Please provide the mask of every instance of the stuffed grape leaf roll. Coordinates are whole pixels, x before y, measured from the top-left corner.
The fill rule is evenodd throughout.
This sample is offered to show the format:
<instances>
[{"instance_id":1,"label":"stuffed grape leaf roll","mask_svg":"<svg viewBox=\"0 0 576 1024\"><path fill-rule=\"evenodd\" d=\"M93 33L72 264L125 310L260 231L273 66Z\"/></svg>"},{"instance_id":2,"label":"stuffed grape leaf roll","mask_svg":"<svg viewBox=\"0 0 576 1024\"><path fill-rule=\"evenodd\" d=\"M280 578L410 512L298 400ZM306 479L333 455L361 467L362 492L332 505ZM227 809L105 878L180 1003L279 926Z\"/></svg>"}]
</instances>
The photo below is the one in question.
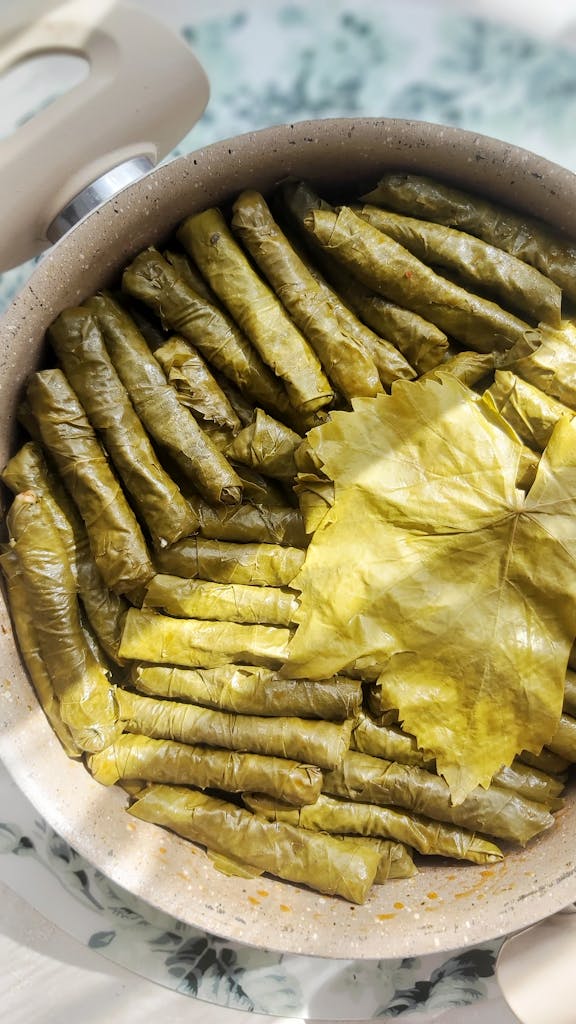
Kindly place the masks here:
<instances>
[{"instance_id":1,"label":"stuffed grape leaf roll","mask_svg":"<svg viewBox=\"0 0 576 1024\"><path fill-rule=\"evenodd\" d=\"M357 716L362 700L362 690L360 681L337 676L324 680L291 680L263 667L230 664L211 669L183 669L173 666L136 665L132 673L132 682L136 689L143 694L196 703L210 707L244 714L278 716L292 716L338 721Z\"/></svg>"},{"instance_id":2,"label":"stuffed grape leaf roll","mask_svg":"<svg viewBox=\"0 0 576 1024\"><path fill-rule=\"evenodd\" d=\"M49 369L35 373L28 384L27 395L46 447L53 457L59 472L86 526L94 559L105 583L112 590L122 594L151 578L153 568L141 528L103 449L95 434L75 393L60 369Z\"/></svg>"},{"instance_id":3,"label":"stuffed grape leaf roll","mask_svg":"<svg viewBox=\"0 0 576 1024\"><path fill-rule=\"evenodd\" d=\"M8 513L7 520L11 541L17 553L23 584L26 590L36 631L38 647L58 700L60 717L69 730L74 743L82 750L99 751L114 740L121 730L118 720L114 691L103 663L95 657L83 634L74 580L57 530L38 497L32 492L24 492L16 496Z\"/></svg>"},{"instance_id":4,"label":"stuffed grape leaf roll","mask_svg":"<svg viewBox=\"0 0 576 1024\"><path fill-rule=\"evenodd\" d=\"M232 793L239 793L254 788L288 804L297 806L315 801L320 793L322 778L321 770L316 766L299 763L291 760L222 749L212 749L164 739L157 739L135 734L122 734L102 751L88 757L88 766L97 781L105 785L112 785L119 781L139 779L148 782L160 782L193 786L200 789L216 789Z\"/></svg>"},{"instance_id":5,"label":"stuffed grape leaf roll","mask_svg":"<svg viewBox=\"0 0 576 1024\"><path fill-rule=\"evenodd\" d=\"M338 895L358 904L365 902L376 877L381 855L377 846L353 841L342 841L326 834L311 832L281 823L268 823L237 805L183 787L152 786L128 810L134 816L163 826L214 851L227 855L232 852L241 861L290 881L305 885L329 895Z\"/></svg>"}]
</instances>

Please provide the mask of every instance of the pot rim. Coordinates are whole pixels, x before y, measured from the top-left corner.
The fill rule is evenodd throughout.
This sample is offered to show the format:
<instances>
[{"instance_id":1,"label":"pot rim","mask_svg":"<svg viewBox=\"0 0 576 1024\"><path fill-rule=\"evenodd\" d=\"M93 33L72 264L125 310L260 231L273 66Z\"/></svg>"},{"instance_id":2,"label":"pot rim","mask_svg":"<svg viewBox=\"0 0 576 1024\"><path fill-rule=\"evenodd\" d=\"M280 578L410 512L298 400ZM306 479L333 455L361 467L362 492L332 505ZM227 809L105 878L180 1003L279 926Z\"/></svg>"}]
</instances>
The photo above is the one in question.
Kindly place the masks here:
<instances>
[{"instance_id":1,"label":"pot rim","mask_svg":"<svg viewBox=\"0 0 576 1024\"><path fill-rule=\"evenodd\" d=\"M189 845L125 814L123 792L106 790L79 764L66 758L43 715L17 658L7 613L0 600L0 652L10 686L0 707L0 754L13 778L54 829L109 878L175 917L219 935L278 951L344 959L411 956L443 951L482 942L526 926L561 909L576 898L576 865L572 837L576 813L561 812L554 829L490 869L455 864L453 881L446 881L446 869L433 865L414 879L390 883L363 907L356 907L272 880L230 880L215 872L205 855L191 855ZM566 196L576 197L576 175L527 150L462 129L396 118L339 118L275 126L222 141L163 165L87 216L43 258L0 322L0 422L11 444L16 393L41 352L40 323L47 324L65 307L95 291L94 281L112 277L141 248L168 235L189 209L222 202L239 188L277 181L296 168L315 168L312 178L328 181L338 167L338 180L351 187L361 172L363 181L375 180L377 167L415 169L425 164L425 171L523 210L536 207L543 218L576 236L576 202L568 203ZM112 848L111 829L122 838L121 856ZM557 867L551 872L548 852L552 837ZM186 891L176 881L179 872L189 875ZM167 858L157 852L162 845L171 847ZM352 145L354 163L344 162ZM265 888L268 898L254 896ZM198 870L190 875L193 860Z\"/></svg>"}]
</instances>

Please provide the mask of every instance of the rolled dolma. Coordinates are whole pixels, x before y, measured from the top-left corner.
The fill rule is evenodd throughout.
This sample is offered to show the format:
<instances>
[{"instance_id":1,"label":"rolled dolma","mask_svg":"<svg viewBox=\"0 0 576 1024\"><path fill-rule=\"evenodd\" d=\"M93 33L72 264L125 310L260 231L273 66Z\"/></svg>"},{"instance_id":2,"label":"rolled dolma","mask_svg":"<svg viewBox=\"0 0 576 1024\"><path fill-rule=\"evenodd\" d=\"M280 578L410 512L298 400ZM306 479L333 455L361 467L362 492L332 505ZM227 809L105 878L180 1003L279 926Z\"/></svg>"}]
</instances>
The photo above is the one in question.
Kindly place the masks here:
<instances>
[{"instance_id":1,"label":"rolled dolma","mask_svg":"<svg viewBox=\"0 0 576 1024\"><path fill-rule=\"evenodd\" d=\"M187 498L199 520L199 533L208 539L240 542L274 544L292 547L303 547L308 543L301 511L288 505L271 507L244 502L236 506L213 506L189 494Z\"/></svg>"},{"instance_id":2,"label":"rolled dolma","mask_svg":"<svg viewBox=\"0 0 576 1024\"><path fill-rule=\"evenodd\" d=\"M0 556L0 568L5 576L9 610L20 651L41 707L67 755L73 758L80 756L82 751L77 745L69 728L62 720L58 701L51 678L40 651L36 629L25 584L21 573L16 549L8 547Z\"/></svg>"},{"instance_id":3,"label":"rolled dolma","mask_svg":"<svg viewBox=\"0 0 576 1024\"><path fill-rule=\"evenodd\" d=\"M189 411L181 405L174 390L168 383L162 369L132 320L114 300L104 294L89 299L85 305L94 315L102 330L109 355L143 425L156 442L166 450L189 479L208 500L233 504L241 500L242 493L241 482L226 459L200 427Z\"/></svg>"},{"instance_id":4,"label":"rolled dolma","mask_svg":"<svg viewBox=\"0 0 576 1024\"><path fill-rule=\"evenodd\" d=\"M523 442L538 451L543 451L558 420L564 415L571 418L574 414L574 410L546 394L540 389L507 370L496 370L494 382L487 390L501 415L511 425Z\"/></svg>"},{"instance_id":5,"label":"rolled dolma","mask_svg":"<svg viewBox=\"0 0 576 1024\"><path fill-rule=\"evenodd\" d=\"M546 394L567 406L572 410L576 410L576 323L566 319L558 330L543 325L541 329L541 344L529 354L510 363L507 368Z\"/></svg>"},{"instance_id":6,"label":"rolled dolma","mask_svg":"<svg viewBox=\"0 0 576 1024\"><path fill-rule=\"evenodd\" d=\"M418 869L414 863L411 852L404 844L387 840L378 840L378 848L380 855L380 863L374 880L375 884L384 884L388 879L399 878L409 878L418 873Z\"/></svg>"},{"instance_id":7,"label":"rolled dolma","mask_svg":"<svg viewBox=\"0 0 576 1024\"><path fill-rule=\"evenodd\" d=\"M293 490L297 497L306 532L311 535L315 532L334 503L335 495L334 483L324 474L320 461L316 456L306 438L295 452L296 467L298 471L293 486Z\"/></svg>"},{"instance_id":8,"label":"rolled dolma","mask_svg":"<svg viewBox=\"0 0 576 1024\"><path fill-rule=\"evenodd\" d=\"M576 672L570 669L567 669L564 691L563 709L567 714L576 715Z\"/></svg>"},{"instance_id":9,"label":"rolled dolma","mask_svg":"<svg viewBox=\"0 0 576 1024\"><path fill-rule=\"evenodd\" d=\"M170 249L163 252L163 257L173 268L183 282L184 282L200 296L214 305L219 306L217 297L204 279L187 254L180 250L174 249Z\"/></svg>"},{"instance_id":10,"label":"rolled dolma","mask_svg":"<svg viewBox=\"0 0 576 1024\"><path fill-rule=\"evenodd\" d=\"M254 407L259 404L257 400L251 401L220 371L214 369L214 378L225 395L242 425L245 426L252 422L254 414Z\"/></svg>"},{"instance_id":11,"label":"rolled dolma","mask_svg":"<svg viewBox=\"0 0 576 1024\"><path fill-rule=\"evenodd\" d=\"M416 739L396 726L378 725L365 714L361 714L357 719L352 733L351 748L360 752L403 764L420 766L434 771L435 761L431 753L418 748ZM561 806L563 802L557 800L563 788L563 782L551 777L536 768L530 768L515 760L512 765L504 767L493 777L492 782L502 788L511 789L536 802L545 804L552 810Z\"/></svg>"},{"instance_id":12,"label":"rolled dolma","mask_svg":"<svg viewBox=\"0 0 576 1024\"><path fill-rule=\"evenodd\" d=\"M150 698L119 689L117 695L120 716L126 731L145 735L159 739L172 739L180 742L218 747L286 758L308 764L315 764L321 768L331 768L341 763L344 753L348 749L352 724L350 720L339 723L292 717L271 717L229 713L188 703Z\"/></svg>"},{"instance_id":13,"label":"rolled dolma","mask_svg":"<svg viewBox=\"0 0 576 1024\"><path fill-rule=\"evenodd\" d=\"M298 473L294 485L294 491L297 496L301 513L307 534L313 534L318 528L334 502L334 486L332 481L324 480L313 474Z\"/></svg>"},{"instance_id":14,"label":"rolled dolma","mask_svg":"<svg viewBox=\"0 0 576 1024\"><path fill-rule=\"evenodd\" d=\"M175 388L181 403L200 416L203 420L225 428L235 434L241 429L241 422L226 396L214 378L203 358L193 347L177 336L173 336L164 344L155 350L154 354L164 371L169 384Z\"/></svg>"},{"instance_id":15,"label":"rolled dolma","mask_svg":"<svg viewBox=\"0 0 576 1024\"><path fill-rule=\"evenodd\" d=\"M121 594L139 583L145 583L153 574L153 569L140 526L76 395L60 369L49 369L34 374L28 383L27 396L39 426L44 444L54 459L59 472L85 524L93 557L107 587Z\"/></svg>"},{"instance_id":16,"label":"rolled dolma","mask_svg":"<svg viewBox=\"0 0 576 1024\"><path fill-rule=\"evenodd\" d=\"M324 254L323 269L343 300L362 322L383 339L388 339L402 354L419 376L443 361L448 349L447 335L435 325L412 311L387 300L374 292L349 275L335 260Z\"/></svg>"},{"instance_id":17,"label":"rolled dolma","mask_svg":"<svg viewBox=\"0 0 576 1024\"><path fill-rule=\"evenodd\" d=\"M429 221L390 212L370 204L354 207L356 212L374 226L403 246L424 263L457 272L462 279L483 292L489 291L507 308L519 310L533 322L545 321L553 326L559 326L562 294L560 287L538 270L502 249L485 242L471 234Z\"/></svg>"},{"instance_id":18,"label":"rolled dolma","mask_svg":"<svg viewBox=\"0 0 576 1024\"><path fill-rule=\"evenodd\" d=\"M314 801L320 792L322 777L321 770L316 766L298 763L290 760L221 749L214 749L132 734L123 734L104 750L88 758L88 766L95 779L105 785L112 785L119 781L134 779L195 786L200 789L211 788L238 793L254 787L288 804L297 806Z\"/></svg>"},{"instance_id":19,"label":"rolled dolma","mask_svg":"<svg viewBox=\"0 0 576 1024\"><path fill-rule=\"evenodd\" d=\"M576 719L570 715L562 713L558 727L552 739L547 745L548 749L571 763L572 764L576 763Z\"/></svg>"},{"instance_id":20,"label":"rolled dolma","mask_svg":"<svg viewBox=\"0 0 576 1024\"><path fill-rule=\"evenodd\" d=\"M294 622L294 616L299 604L296 594L278 587L254 586L236 583L221 583L194 579L186 580L169 574L156 574L148 585L143 603L144 607L160 609L170 616L226 621L287 626Z\"/></svg>"},{"instance_id":21,"label":"rolled dolma","mask_svg":"<svg viewBox=\"0 0 576 1024\"><path fill-rule=\"evenodd\" d=\"M205 620L172 618L152 611L130 608L126 616L120 650L120 656L135 660L156 663L170 663L186 667L214 667L235 661L272 667L286 659L288 643L292 634L290 630L282 627L242 624Z\"/></svg>"},{"instance_id":22,"label":"rolled dolma","mask_svg":"<svg viewBox=\"0 0 576 1024\"><path fill-rule=\"evenodd\" d=\"M11 458L0 477L14 494L30 489L40 496L61 537L87 619L105 653L115 661L119 660L118 654L124 619L128 606L124 598L110 590L105 584L91 552L88 535L75 505L56 474L50 471L39 445L34 442L28 442Z\"/></svg>"},{"instance_id":23,"label":"rolled dolma","mask_svg":"<svg viewBox=\"0 0 576 1024\"><path fill-rule=\"evenodd\" d=\"M413 174L399 174L391 172L383 176L374 190L364 195L363 201L382 205L399 212L417 216L466 231L534 266L558 285L572 300L576 299L576 247L573 242L535 218L516 213L485 198L453 187L430 178Z\"/></svg>"},{"instance_id":24,"label":"rolled dolma","mask_svg":"<svg viewBox=\"0 0 576 1024\"><path fill-rule=\"evenodd\" d=\"M148 530L155 546L164 546L194 532L198 525L191 509L176 484L162 467L138 416L106 350L101 330L90 312L82 308L71 308L63 311L49 329L48 336L61 364L93 427L98 432L106 450L134 504L135 509Z\"/></svg>"},{"instance_id":25,"label":"rolled dolma","mask_svg":"<svg viewBox=\"0 0 576 1024\"><path fill-rule=\"evenodd\" d=\"M424 766L434 766L435 760L432 753L419 749L415 737L394 726L384 726L376 724L367 714L360 714L357 719L352 732L351 749L371 755L406 764Z\"/></svg>"},{"instance_id":26,"label":"rolled dolma","mask_svg":"<svg viewBox=\"0 0 576 1024\"><path fill-rule=\"evenodd\" d=\"M369 354L341 326L327 297L274 219L266 202L261 194L254 191L245 191L235 201L233 207L232 227L281 302L316 353L329 379L337 391L349 400L356 396L373 396L382 390L377 369Z\"/></svg>"},{"instance_id":27,"label":"rolled dolma","mask_svg":"<svg viewBox=\"0 0 576 1024\"><path fill-rule=\"evenodd\" d=\"M374 722L380 726L396 726L399 722L399 714L397 709L392 709L384 707L381 698L381 687L377 684L371 684L366 687L365 696L365 702L366 708Z\"/></svg>"},{"instance_id":28,"label":"rolled dolma","mask_svg":"<svg viewBox=\"0 0 576 1024\"><path fill-rule=\"evenodd\" d=\"M256 409L252 423L240 430L226 449L227 456L233 461L243 463L263 474L287 481L292 481L296 473L295 452L302 441L301 436L279 421L270 416L261 409Z\"/></svg>"},{"instance_id":29,"label":"rolled dolma","mask_svg":"<svg viewBox=\"0 0 576 1024\"><path fill-rule=\"evenodd\" d=\"M183 669L171 666L135 666L130 680L138 691L147 695L192 702L217 709L252 715L267 716L290 716L338 721L354 717L359 711L362 700L361 682L337 676L324 680L296 680L285 678L267 668L229 664L213 669Z\"/></svg>"},{"instance_id":30,"label":"rolled dolma","mask_svg":"<svg viewBox=\"0 0 576 1024\"><path fill-rule=\"evenodd\" d=\"M267 477L251 467L236 461L234 467L242 482L244 490L244 498L249 503L270 508L286 508L287 502L290 502L291 496L290 485L286 486L280 481L275 481L271 477ZM226 446L230 443L230 439L227 440Z\"/></svg>"},{"instance_id":31,"label":"rolled dolma","mask_svg":"<svg viewBox=\"0 0 576 1024\"><path fill-rule=\"evenodd\" d=\"M495 353L482 353L466 350L452 355L422 376L433 376L437 372L446 372L454 376L469 388L473 387L494 370L495 364Z\"/></svg>"},{"instance_id":32,"label":"rolled dolma","mask_svg":"<svg viewBox=\"0 0 576 1024\"><path fill-rule=\"evenodd\" d=\"M129 295L122 293L114 295L134 322L152 352L165 343L167 339L167 333L158 319L147 309L142 304L132 301Z\"/></svg>"},{"instance_id":33,"label":"rolled dolma","mask_svg":"<svg viewBox=\"0 0 576 1024\"><path fill-rule=\"evenodd\" d=\"M304 828L338 834L354 834L386 837L406 844L424 855L445 856L480 864L493 863L502 860L503 855L497 846L484 837L449 824L443 824L394 808L334 798L321 794L315 802L306 807L294 807L260 794L247 792L243 794L243 801L253 812L271 821L281 821Z\"/></svg>"},{"instance_id":34,"label":"rolled dolma","mask_svg":"<svg viewBox=\"0 0 576 1024\"><path fill-rule=\"evenodd\" d=\"M145 303L159 315L164 325L175 331L197 348L211 366L216 368L239 389L242 394L280 418L291 422L292 410L285 389L231 318L189 286L154 248L149 248L137 256L124 272L122 282L123 290Z\"/></svg>"},{"instance_id":35,"label":"rolled dolma","mask_svg":"<svg viewBox=\"0 0 576 1024\"><path fill-rule=\"evenodd\" d=\"M527 751L523 751L518 756L518 760L530 767L536 768L549 774L563 775L569 767L570 762L545 748L543 748L541 752L537 755Z\"/></svg>"},{"instance_id":36,"label":"rolled dolma","mask_svg":"<svg viewBox=\"0 0 576 1024\"><path fill-rule=\"evenodd\" d=\"M62 542L50 516L43 508L42 500L32 492L23 492L15 497L7 516L7 523L12 543L15 548L22 578L36 632L39 651L54 688L62 721L69 728L74 744L80 749L94 752L102 749L115 739L121 730L118 720L114 692L102 663L95 658L83 634L74 581Z\"/></svg>"},{"instance_id":37,"label":"rolled dolma","mask_svg":"<svg viewBox=\"0 0 576 1024\"><path fill-rule=\"evenodd\" d=\"M544 806L523 797L511 790L505 790L493 785L486 789L478 787L458 805L451 804L450 790L444 779L422 768L390 762L354 751L348 751L341 766L324 775L323 792L329 795L365 803L400 806L429 818L453 824L497 838L523 844L552 825L555 820Z\"/></svg>"},{"instance_id":38,"label":"rolled dolma","mask_svg":"<svg viewBox=\"0 0 576 1024\"><path fill-rule=\"evenodd\" d=\"M292 581L304 562L305 553L301 548L265 543L238 543L196 537L188 538L157 554L155 560L157 570L185 578L198 578L224 583L242 583L265 586L286 586Z\"/></svg>"},{"instance_id":39,"label":"rolled dolma","mask_svg":"<svg viewBox=\"0 0 576 1024\"><path fill-rule=\"evenodd\" d=\"M388 389L396 379L413 379L418 375L401 347L386 340L387 334L380 336L378 329L372 330L368 320L362 322L358 312L340 287L340 279L333 275L335 260L326 260L326 255L320 246L316 245L312 254L309 249L311 237L304 227L304 217L310 209L333 209L319 198L306 183L286 182L278 191L280 201L289 213L291 219L303 235L308 248L293 233L289 233L290 243L316 282L319 292L323 299L330 303L342 331L351 338L366 351L375 364L382 384ZM342 278L349 276L344 273ZM327 275L331 283L326 280Z\"/></svg>"},{"instance_id":40,"label":"rolled dolma","mask_svg":"<svg viewBox=\"0 0 576 1024\"><path fill-rule=\"evenodd\" d=\"M359 217L350 208L342 207L338 212L314 211L307 215L305 223L316 239L363 283L392 301L405 306L434 323L465 346L482 352L508 348L532 329L529 325L491 301L473 294L437 274L403 247Z\"/></svg>"},{"instance_id":41,"label":"rolled dolma","mask_svg":"<svg viewBox=\"0 0 576 1024\"><path fill-rule=\"evenodd\" d=\"M269 823L236 805L187 788L157 785L149 788L128 810L134 816L167 828L214 851L227 855L233 851L234 857L257 868L292 882L305 885L329 895L337 895L358 904L366 901L378 870L381 855L377 846L355 842L340 842L338 838L297 828L281 823Z\"/></svg>"},{"instance_id":42,"label":"rolled dolma","mask_svg":"<svg viewBox=\"0 0 576 1024\"><path fill-rule=\"evenodd\" d=\"M530 767L515 759L510 766L505 766L493 776L492 783L500 788L513 790L520 795L524 796L535 802L543 804L550 810L556 810L563 806L563 801L560 797L564 787L564 781L537 768Z\"/></svg>"},{"instance_id":43,"label":"rolled dolma","mask_svg":"<svg viewBox=\"0 0 576 1024\"><path fill-rule=\"evenodd\" d=\"M331 403L333 391L318 358L272 291L257 274L234 238L219 210L210 209L186 219L178 230L178 239L191 255L213 289L241 329L251 341L265 362L283 382L291 402L298 411L312 412Z\"/></svg>"},{"instance_id":44,"label":"rolled dolma","mask_svg":"<svg viewBox=\"0 0 576 1024\"><path fill-rule=\"evenodd\" d=\"M77 554L74 531L67 515L64 510L66 501L69 512L70 500L62 483L55 473L50 471L40 442L30 441L22 445L11 458L2 471L0 478L14 495L27 490L33 491L42 498L44 509L51 517L60 534L74 579L78 582Z\"/></svg>"}]
</instances>

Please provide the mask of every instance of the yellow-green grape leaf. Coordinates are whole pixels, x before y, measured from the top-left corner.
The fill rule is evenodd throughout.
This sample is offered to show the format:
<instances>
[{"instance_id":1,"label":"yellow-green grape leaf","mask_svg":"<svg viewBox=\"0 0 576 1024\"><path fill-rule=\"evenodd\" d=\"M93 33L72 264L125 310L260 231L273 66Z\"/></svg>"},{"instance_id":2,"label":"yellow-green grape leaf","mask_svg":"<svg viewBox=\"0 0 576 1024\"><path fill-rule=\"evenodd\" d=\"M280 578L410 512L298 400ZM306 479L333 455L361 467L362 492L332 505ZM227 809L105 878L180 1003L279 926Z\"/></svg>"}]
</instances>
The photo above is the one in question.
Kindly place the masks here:
<instances>
[{"instance_id":1,"label":"yellow-green grape leaf","mask_svg":"<svg viewBox=\"0 0 576 1024\"><path fill-rule=\"evenodd\" d=\"M449 784L454 802L460 802L477 784L487 786L495 773L523 749L536 753L553 735L560 717L566 664L576 628L576 421L560 420L540 461L535 481L527 494L515 485L523 446L499 415L456 379L442 373L436 380L396 383L390 396L355 400L353 412L333 412L330 422L311 431L308 440L335 486L335 502L311 540L303 567L292 583L303 594L285 671L294 677L321 678L353 665L379 674L385 706L398 708L406 730L437 757L437 768Z\"/></svg>"}]
</instances>

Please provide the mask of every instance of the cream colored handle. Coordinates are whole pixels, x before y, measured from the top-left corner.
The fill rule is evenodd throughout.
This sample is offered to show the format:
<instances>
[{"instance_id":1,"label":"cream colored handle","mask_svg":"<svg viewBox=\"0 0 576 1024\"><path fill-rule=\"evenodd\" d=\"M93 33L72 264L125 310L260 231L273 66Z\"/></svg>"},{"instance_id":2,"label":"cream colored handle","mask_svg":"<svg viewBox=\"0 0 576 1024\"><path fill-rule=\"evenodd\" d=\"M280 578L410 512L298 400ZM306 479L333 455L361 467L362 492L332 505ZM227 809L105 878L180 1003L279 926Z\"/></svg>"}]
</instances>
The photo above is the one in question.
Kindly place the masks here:
<instances>
[{"instance_id":1,"label":"cream colored handle","mask_svg":"<svg viewBox=\"0 0 576 1024\"><path fill-rule=\"evenodd\" d=\"M496 977L505 1001L517 1017L519 1024L574 1024L576 1017L573 992L574 984L574 964L576 956L576 907L572 906L505 940L498 957L496 967Z\"/></svg>"},{"instance_id":2,"label":"cream colored handle","mask_svg":"<svg viewBox=\"0 0 576 1024\"><path fill-rule=\"evenodd\" d=\"M66 52L86 57L90 67L88 76L0 142L0 193L3 203L2 230L0 237L0 273L27 260L48 246L47 229L57 215L86 186L112 168L136 157L147 157L153 164L167 154L201 116L209 96L208 82L202 67L184 41L172 30L143 11L111 0L74 0L53 9L33 23L12 30L9 40L0 41L0 74L28 56L50 52Z\"/></svg>"}]
</instances>

